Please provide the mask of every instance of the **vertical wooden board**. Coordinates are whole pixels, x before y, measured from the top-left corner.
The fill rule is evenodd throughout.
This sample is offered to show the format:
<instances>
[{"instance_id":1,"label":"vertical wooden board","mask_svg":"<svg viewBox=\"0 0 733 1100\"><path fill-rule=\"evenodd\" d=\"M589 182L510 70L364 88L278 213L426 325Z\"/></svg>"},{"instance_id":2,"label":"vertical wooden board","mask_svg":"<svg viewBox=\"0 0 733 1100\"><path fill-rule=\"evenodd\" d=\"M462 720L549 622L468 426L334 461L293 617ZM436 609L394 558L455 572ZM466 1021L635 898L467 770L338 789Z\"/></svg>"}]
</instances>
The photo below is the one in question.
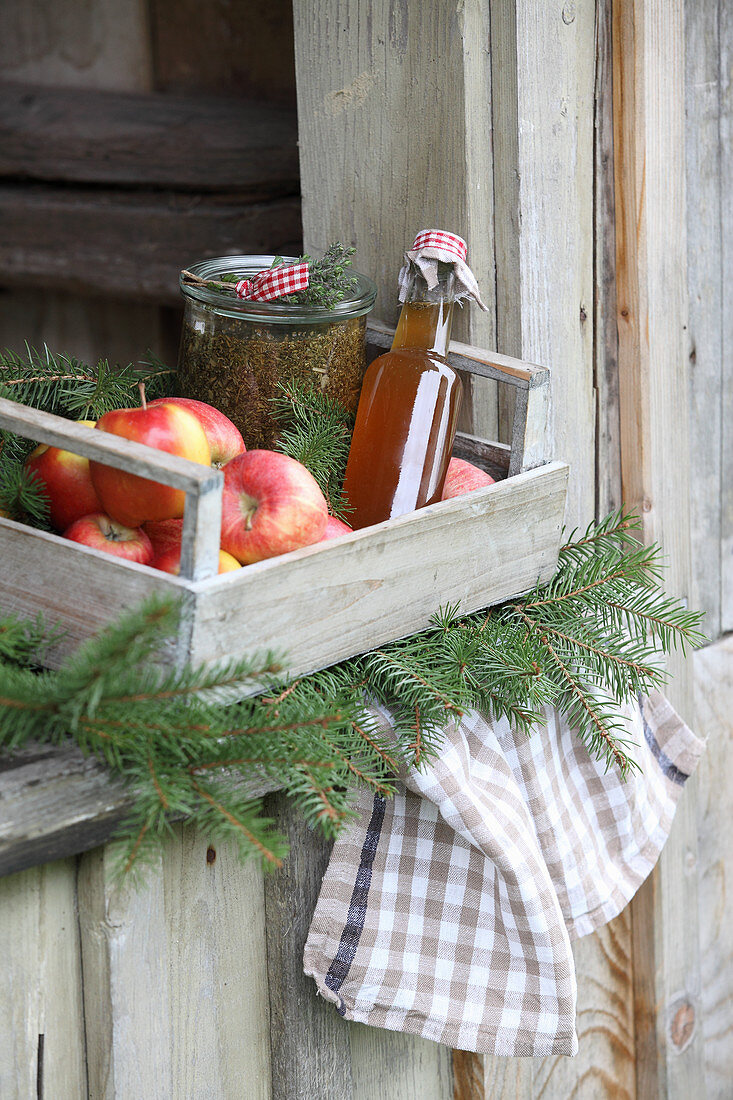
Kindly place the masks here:
<instances>
[{"instance_id":1,"label":"vertical wooden board","mask_svg":"<svg viewBox=\"0 0 733 1100\"><path fill-rule=\"evenodd\" d=\"M165 920L165 904L161 856L155 859L147 869L145 880L137 883L130 877L113 886L111 874L116 846L108 845L81 856L78 884L78 900L83 967L87 1052L90 1094L97 1100L114 1100L118 1097L176 1096L170 1047L170 1004L169 969L176 944L168 941Z\"/></svg>"},{"instance_id":2,"label":"vertical wooden board","mask_svg":"<svg viewBox=\"0 0 733 1100\"><path fill-rule=\"evenodd\" d=\"M270 1005L272 1100L356 1100L350 1044L350 1026L335 1010L332 1004L317 996L315 983L303 973L303 951L321 883L330 856L331 844L308 827L300 815L295 812L285 794L270 795L265 804L279 831L287 837L290 851L283 867L267 875L265 883L267 954ZM382 1094L372 1091L363 1092L358 1100L378 1100Z\"/></svg>"},{"instance_id":3,"label":"vertical wooden board","mask_svg":"<svg viewBox=\"0 0 733 1100\"><path fill-rule=\"evenodd\" d=\"M490 312L483 314L472 305L457 314L454 336L488 348L495 343L493 293L494 284L489 31L488 6L484 1L457 5L390 3L386 0L330 0L315 5L296 0L294 7L304 237L306 249L318 251L339 237L357 246L357 265L376 280L379 291L373 316L393 324L398 314L397 277L403 254L418 230L435 227L457 231L467 239L471 264ZM472 431L492 437L496 423L492 388L476 385L466 404L476 411Z\"/></svg>"},{"instance_id":4,"label":"vertical wooden board","mask_svg":"<svg viewBox=\"0 0 733 1100\"><path fill-rule=\"evenodd\" d=\"M622 502L621 475L617 313L616 300L615 209L613 131L612 26L612 0L598 0L596 22L594 213L594 354L597 434L596 449L596 516L600 518L619 508Z\"/></svg>"},{"instance_id":5,"label":"vertical wooden board","mask_svg":"<svg viewBox=\"0 0 733 1100\"><path fill-rule=\"evenodd\" d=\"M642 516L644 540L661 542L669 564L665 584L671 595L689 596L688 373L684 150L684 87L678 76L684 72L684 24L681 0L626 0L614 5L614 115L622 471L623 500ZM703 1077L702 1033L698 1027L689 1035L677 1026L680 1010L699 1014L700 979L696 879L684 869L695 861L695 780L688 784L660 862L632 903L637 1053L637 1089L639 1096L699 1096ZM667 691L674 705L688 721L692 716L690 668L679 654L667 662L671 678Z\"/></svg>"},{"instance_id":6,"label":"vertical wooden board","mask_svg":"<svg viewBox=\"0 0 733 1100\"><path fill-rule=\"evenodd\" d=\"M730 4L720 0L720 130L720 171L722 267L721 273L722 297L722 341L721 356L723 368L719 398L722 415L721 466L721 632L733 631L733 479L731 475L733 471L733 305L730 292L733 279L733 11Z\"/></svg>"},{"instance_id":7,"label":"vertical wooden board","mask_svg":"<svg viewBox=\"0 0 733 1100\"><path fill-rule=\"evenodd\" d=\"M76 861L66 860L37 867L0 879L0 941L3 957L2 978L0 982L0 1095L5 1100L27 1100L38 1095L79 1100L87 1096L79 940L75 908Z\"/></svg>"},{"instance_id":8,"label":"vertical wooden board","mask_svg":"<svg viewBox=\"0 0 733 1100\"><path fill-rule=\"evenodd\" d=\"M704 630L712 640L721 632L721 495L723 490L722 443L726 417L723 401L725 370L723 334L724 304L722 269L725 240L721 167L725 154L721 147L721 78L720 0L687 0L685 7L686 168L688 241L687 245L690 342L690 424L693 491L690 498L692 576L691 599L694 606L706 612Z\"/></svg>"},{"instance_id":9,"label":"vertical wooden board","mask_svg":"<svg viewBox=\"0 0 733 1100\"><path fill-rule=\"evenodd\" d=\"M594 297L594 94L596 70L595 5L591 2L538 4L529 0L502 0L492 5L492 47L498 346L500 350L552 368L548 454L571 462L571 478L565 523L584 527L594 517L595 493ZM573 1061L555 1058L546 1061L485 1058L483 1087L486 1098L586 1095L581 1089L615 1077L620 1095L630 1094L634 1071L629 1058L618 1054L615 1038L609 1039L609 1014L614 1018L608 999L617 984L617 961L595 936L576 945L576 970L585 977L580 983L578 1008L579 1054ZM501 431L506 434L514 410L503 409Z\"/></svg>"},{"instance_id":10,"label":"vertical wooden board","mask_svg":"<svg viewBox=\"0 0 733 1100\"><path fill-rule=\"evenodd\" d=\"M255 861L242 865L230 848L210 845L205 836L190 827L180 827L166 848L163 872L167 936L171 949L170 992L171 1020L171 1053L176 1093L182 1100L244 1097L248 1100L269 1100L271 1094L269 1017L265 941L265 916L262 871Z\"/></svg>"},{"instance_id":11,"label":"vertical wooden board","mask_svg":"<svg viewBox=\"0 0 733 1100\"><path fill-rule=\"evenodd\" d=\"M213 860L205 837L178 826L141 881L112 882L115 845L82 856L79 888L90 1090L95 1098L166 1096L174 1100L228 1100L246 1086L248 1100L270 1100L269 1043L264 941L264 907L261 876L253 867L240 867L233 852L218 847Z\"/></svg>"},{"instance_id":12,"label":"vertical wooden board","mask_svg":"<svg viewBox=\"0 0 733 1100\"><path fill-rule=\"evenodd\" d=\"M0 59L4 79L81 87L104 87L120 91L151 90L151 68L145 0L128 0L123 5L111 0L5 0L0 7Z\"/></svg>"},{"instance_id":13,"label":"vertical wooden board","mask_svg":"<svg viewBox=\"0 0 733 1100\"><path fill-rule=\"evenodd\" d=\"M569 525L585 524L592 518L594 506L595 416L593 385L593 133L595 4L590 1L539 3L535 0L503 0L492 5L492 26L495 187L495 226L497 269L497 339L500 350L553 369L549 424L551 456L571 462L571 477L566 518Z\"/></svg>"},{"instance_id":14,"label":"vertical wooden board","mask_svg":"<svg viewBox=\"0 0 733 1100\"><path fill-rule=\"evenodd\" d=\"M699 767L699 791L697 807L698 845L697 876L699 900L701 954L701 1028L704 1038L705 1083L708 1100L728 1100L733 1079L733 928L729 897L730 883L733 878L733 853L729 839L733 811L733 635L694 654L695 689L695 721L699 735L707 738L707 748Z\"/></svg>"},{"instance_id":15,"label":"vertical wooden board","mask_svg":"<svg viewBox=\"0 0 733 1100\"><path fill-rule=\"evenodd\" d=\"M374 1097L397 1097L401 1100L454 1100L452 1059L449 1047L426 1040L360 1024L351 1024L349 1028L350 1050L352 1066L354 1100L370 1100Z\"/></svg>"}]
</instances>

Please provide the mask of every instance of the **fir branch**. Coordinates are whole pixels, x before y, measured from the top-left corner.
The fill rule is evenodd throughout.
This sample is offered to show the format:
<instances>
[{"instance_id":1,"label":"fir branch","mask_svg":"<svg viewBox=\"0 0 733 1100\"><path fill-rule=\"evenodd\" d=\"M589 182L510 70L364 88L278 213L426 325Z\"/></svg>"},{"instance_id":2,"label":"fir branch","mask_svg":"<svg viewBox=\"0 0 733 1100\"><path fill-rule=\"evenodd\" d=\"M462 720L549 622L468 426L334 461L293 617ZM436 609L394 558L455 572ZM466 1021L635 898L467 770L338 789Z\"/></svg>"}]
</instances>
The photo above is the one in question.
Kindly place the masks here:
<instances>
[{"instance_id":1,"label":"fir branch","mask_svg":"<svg viewBox=\"0 0 733 1100\"><path fill-rule=\"evenodd\" d=\"M292 380L278 385L279 392L273 400L273 415L280 425L276 448L305 465L314 476L326 499L330 514L348 522L349 508L342 489L351 438L352 418L342 405L316 389L309 389Z\"/></svg>"},{"instance_id":2,"label":"fir branch","mask_svg":"<svg viewBox=\"0 0 733 1100\"><path fill-rule=\"evenodd\" d=\"M7 456L4 450L0 467L0 508L13 520L44 530L50 530L50 502L46 486L36 473L25 468L21 460Z\"/></svg>"},{"instance_id":3,"label":"fir branch","mask_svg":"<svg viewBox=\"0 0 733 1100\"><path fill-rule=\"evenodd\" d=\"M457 607L443 609L428 630L311 676L282 680L283 660L270 653L212 668L165 669L156 660L177 628L177 607L153 598L77 651L58 672L35 672L35 647L49 641L40 621L26 624L12 616L0 621L0 744L7 752L33 738L57 743L71 735L84 751L96 754L124 780L134 796L134 808L122 834L121 867L137 867L153 854L175 816L234 843L242 856L256 854L269 865L282 858L284 846L245 789L254 777L276 779L311 823L333 834L353 810L352 783L388 794L401 767L419 765L438 749L445 726L469 708L484 709L528 732L549 702L568 718L591 753L626 775L632 767L621 704L664 679L656 650L699 645L698 617L664 594L657 581L659 550L641 547L629 534L634 522L617 515L562 548L557 576L525 597L490 610L461 616ZM375 700L391 710L394 732L383 733L364 700Z\"/></svg>"}]
</instances>

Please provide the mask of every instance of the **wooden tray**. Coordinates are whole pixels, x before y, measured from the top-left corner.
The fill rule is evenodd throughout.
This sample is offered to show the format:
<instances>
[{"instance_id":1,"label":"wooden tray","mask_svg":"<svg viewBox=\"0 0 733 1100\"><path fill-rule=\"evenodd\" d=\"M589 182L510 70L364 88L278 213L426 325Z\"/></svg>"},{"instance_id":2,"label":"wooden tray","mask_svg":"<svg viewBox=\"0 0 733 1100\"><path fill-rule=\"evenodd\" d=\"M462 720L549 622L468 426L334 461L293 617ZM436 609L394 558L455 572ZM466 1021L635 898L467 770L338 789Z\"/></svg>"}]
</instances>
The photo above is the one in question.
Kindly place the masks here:
<instances>
[{"instance_id":1,"label":"wooden tray","mask_svg":"<svg viewBox=\"0 0 733 1100\"><path fill-rule=\"evenodd\" d=\"M184 607L181 630L162 659L173 662L211 662L269 649L280 652L293 675L309 672L425 628L438 608L457 603L467 613L525 592L555 572L566 494L568 466L543 461L549 370L453 342L450 361L459 369L500 381L516 389L516 409L511 447L460 434L453 452L504 477L494 485L339 538L216 576L223 476L220 472L0 398L0 427L181 488L186 492L181 577L170 576L0 517L0 554L3 565L0 610L33 617L40 611L49 623L59 622L66 633L46 658L50 667L57 667L80 643L153 592L180 596ZM391 332L385 326L371 325L368 338L377 351L391 344Z\"/></svg>"}]
</instances>

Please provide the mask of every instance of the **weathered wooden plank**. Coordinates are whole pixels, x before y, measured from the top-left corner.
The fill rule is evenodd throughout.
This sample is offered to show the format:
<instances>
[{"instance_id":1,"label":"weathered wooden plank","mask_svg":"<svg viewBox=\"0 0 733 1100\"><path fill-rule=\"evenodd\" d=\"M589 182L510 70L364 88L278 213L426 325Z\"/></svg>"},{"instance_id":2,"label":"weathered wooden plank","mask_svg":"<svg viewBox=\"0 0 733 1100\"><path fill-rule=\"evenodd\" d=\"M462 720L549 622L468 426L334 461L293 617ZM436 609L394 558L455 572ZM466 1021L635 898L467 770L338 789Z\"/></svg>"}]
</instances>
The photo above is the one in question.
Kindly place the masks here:
<instances>
[{"instance_id":1,"label":"weathered wooden plank","mask_svg":"<svg viewBox=\"0 0 733 1100\"><path fill-rule=\"evenodd\" d=\"M0 1094L4 1100L27 1100L31 1097L63 1097L72 1100L85 1100L87 1089L83 1028L84 1012L79 951L79 935L75 909L75 866L73 860L47 864L0 880L0 941L3 955L2 976L0 980Z\"/></svg>"},{"instance_id":2,"label":"weathered wooden plank","mask_svg":"<svg viewBox=\"0 0 733 1100\"><path fill-rule=\"evenodd\" d=\"M34 866L88 851L108 841L129 814L134 801L122 781L112 775L96 757L84 756L74 743L60 746L34 745L19 750L11 757L4 757L0 771L0 877ZM246 784L248 794L255 799L275 788L273 781L253 779Z\"/></svg>"},{"instance_id":3,"label":"weathered wooden plank","mask_svg":"<svg viewBox=\"0 0 733 1100\"><path fill-rule=\"evenodd\" d=\"M697 808L698 856L696 866L690 861L688 873L697 875L701 953L701 1017L697 1024L704 1036L705 1084L708 1100L723 1100L729 1094L733 1073L733 923L730 919L729 884L733 875L733 852L728 838L733 815L733 636L728 636L696 653L694 657L695 722L698 734L707 738L707 749L700 762Z\"/></svg>"},{"instance_id":4,"label":"weathered wooden plank","mask_svg":"<svg viewBox=\"0 0 733 1100\"><path fill-rule=\"evenodd\" d=\"M694 468L692 476L696 488L690 499L692 580L691 599L694 606L706 612L704 628L711 640L720 634L721 614L722 553L721 506L723 468L722 438L726 419L723 399L725 365L723 335L724 288L722 263L725 244L722 219L721 79L720 0L699 0L685 3L686 171L688 232L687 255L689 295L690 355L690 434Z\"/></svg>"},{"instance_id":5,"label":"weathered wooden plank","mask_svg":"<svg viewBox=\"0 0 733 1100\"><path fill-rule=\"evenodd\" d=\"M719 5L720 19L720 111L720 157L721 173L720 184L721 206L722 269L721 273L722 297L722 341L721 356L724 366L719 397L722 420L721 461L721 502L720 513L721 535L721 632L733 631L733 479L730 475L733 468L733 351L733 311L729 289L733 280L733 14L730 4L721 1Z\"/></svg>"},{"instance_id":6,"label":"weathered wooden plank","mask_svg":"<svg viewBox=\"0 0 733 1100\"><path fill-rule=\"evenodd\" d=\"M689 595L688 378L684 148L684 62L683 13L681 0L627 0L613 7L615 177L622 474L624 501L642 516L644 538L661 542L668 559L667 587L672 595ZM639 1096L698 1096L703 1085L703 1030L679 1028L680 1011L695 1019L700 1010L700 984L696 881L685 869L696 857L694 781L681 801L673 829L657 868L632 904L637 1056L637 1092ZM679 655L668 661L672 678L667 693L683 716L691 716L690 669Z\"/></svg>"},{"instance_id":7,"label":"weathered wooden plank","mask_svg":"<svg viewBox=\"0 0 733 1100\"><path fill-rule=\"evenodd\" d=\"M297 253L300 246L300 199L293 197L247 205L226 196L206 198L168 192L128 192L79 188L59 189L43 184L16 186L0 186L0 281L20 286L51 287L81 294L105 295L179 305L178 272L195 260L212 255L236 253Z\"/></svg>"},{"instance_id":8,"label":"weathered wooden plank","mask_svg":"<svg viewBox=\"0 0 733 1100\"><path fill-rule=\"evenodd\" d=\"M616 288L615 203L613 130L613 75L611 14L612 0L598 0L596 21L595 132L594 159L594 274L595 280L593 314L595 352L594 359L596 401L596 516L600 518L619 508L622 502L621 481L620 430Z\"/></svg>"},{"instance_id":9,"label":"weathered wooden plank","mask_svg":"<svg viewBox=\"0 0 733 1100\"><path fill-rule=\"evenodd\" d=\"M116 886L111 877L116 852L113 844L81 858L78 897L83 965L90 1095L101 1098L184 1096L193 1100L225 1100L241 1093L243 1081L252 1100L269 1100L268 1024L264 952L264 910L261 873L254 865L241 866L232 851L211 848L205 836L194 836L189 828L179 827L141 881L126 880Z\"/></svg>"},{"instance_id":10,"label":"weathered wooden plank","mask_svg":"<svg viewBox=\"0 0 733 1100\"><path fill-rule=\"evenodd\" d=\"M288 840L291 851L282 869L269 874L265 881L265 896L273 1100L309 1100L312 1096L324 1100L353 1100L355 1095L349 1046L349 1024L338 1016L331 1005L317 996L312 981L303 974L303 950L314 908L329 858L331 845L311 830L299 815L294 814L285 795L272 795L266 804L268 814Z\"/></svg>"},{"instance_id":11,"label":"weathered wooden plank","mask_svg":"<svg viewBox=\"0 0 733 1100\"><path fill-rule=\"evenodd\" d=\"M389 4L388 0L329 0L316 5L294 4L304 239L307 249L323 248L331 239L347 239L357 246L360 266L376 280L379 290L374 315L393 325L398 314L397 277L403 254L418 230L435 226L459 232L468 240L469 260L490 311L486 314L473 307L460 311L454 324L457 338L488 348L495 344L489 28L488 4L434 5ZM487 437L497 436L494 389L472 384L463 395L468 417L461 420L461 429Z\"/></svg>"},{"instance_id":12,"label":"weathered wooden plank","mask_svg":"<svg viewBox=\"0 0 733 1100\"><path fill-rule=\"evenodd\" d=\"M534 0L502 0L491 5L492 89L497 297L497 345L502 352L546 365L553 371L548 420L547 453L572 465L565 521L569 527L583 527L593 518L595 502L595 397L593 388L594 296L593 219L595 31L596 4L589 1L539 3ZM580 992L579 1016L585 1035L575 1060L552 1059L543 1067L541 1083L534 1060L485 1059L483 1085L486 1098L542 1096L548 1100L581 1093L580 1083L593 1068L611 1075L607 1045L594 1039L604 1025L608 1008L605 991L613 989L612 963L592 941L581 941L575 948L577 972L589 977ZM512 437L514 401L500 405L500 439ZM621 1087L633 1080L633 1068L627 1064Z\"/></svg>"},{"instance_id":13,"label":"weathered wooden plank","mask_svg":"<svg viewBox=\"0 0 733 1100\"><path fill-rule=\"evenodd\" d=\"M220 97L126 94L97 90L93 96L86 89L47 89L40 85L4 84L0 105L0 179L28 180L196 192L228 192L246 202L299 194L296 112L264 103Z\"/></svg>"},{"instance_id":14,"label":"weathered wooden plank","mask_svg":"<svg viewBox=\"0 0 733 1100\"><path fill-rule=\"evenodd\" d=\"M498 352L475 347L452 339L449 346L450 361L458 370L478 374L495 381L511 385L517 388L524 388L547 385L549 381L549 372L548 368L532 364ZM367 342L385 350L391 348L395 328L379 320L370 318L367 327Z\"/></svg>"},{"instance_id":15,"label":"weathered wooden plank","mask_svg":"<svg viewBox=\"0 0 733 1100\"><path fill-rule=\"evenodd\" d=\"M48 667L58 667L78 646L120 615L155 593L176 597L184 594L187 584L181 578L142 566L64 539L60 536L37 530L0 518L0 558L4 565L3 582L0 588L1 613L32 617L40 612L49 625L60 623L66 633L43 656Z\"/></svg>"},{"instance_id":16,"label":"weathered wooden plank","mask_svg":"<svg viewBox=\"0 0 733 1100\"><path fill-rule=\"evenodd\" d=\"M287 668L295 674L310 671L427 627L438 608L457 603L468 612L528 590L539 579L546 580L555 572L567 473L565 465L555 463L449 501L442 502L320 545L299 550L193 586L201 595L192 637L192 660L209 660L270 647L286 652Z\"/></svg>"}]
</instances>

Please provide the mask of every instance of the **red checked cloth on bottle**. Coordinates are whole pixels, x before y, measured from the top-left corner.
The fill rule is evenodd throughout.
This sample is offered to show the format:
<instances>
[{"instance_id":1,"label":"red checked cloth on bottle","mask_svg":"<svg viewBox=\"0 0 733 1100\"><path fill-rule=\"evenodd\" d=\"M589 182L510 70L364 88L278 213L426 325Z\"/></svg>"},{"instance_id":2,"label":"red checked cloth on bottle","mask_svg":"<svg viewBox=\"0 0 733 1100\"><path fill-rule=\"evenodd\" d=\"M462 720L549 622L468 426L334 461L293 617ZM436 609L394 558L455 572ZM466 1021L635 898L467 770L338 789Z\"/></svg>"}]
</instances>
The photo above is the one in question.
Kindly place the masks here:
<instances>
[{"instance_id":1,"label":"red checked cloth on bottle","mask_svg":"<svg viewBox=\"0 0 733 1100\"><path fill-rule=\"evenodd\" d=\"M345 1018L418 1035L461 1049L506 1056L572 1055L578 1050L575 1028L576 981L570 940L593 932L620 912L652 869L667 838L677 801L704 747L657 691L637 706L626 707L630 735L638 747L629 750L643 770L625 781L589 756L582 743L552 707L545 710L546 726L527 736L513 732L506 721L489 721L474 711L448 730L439 756L419 772L412 769L393 800L362 794L357 818L336 840L305 947L304 969Z\"/></svg>"}]
</instances>

